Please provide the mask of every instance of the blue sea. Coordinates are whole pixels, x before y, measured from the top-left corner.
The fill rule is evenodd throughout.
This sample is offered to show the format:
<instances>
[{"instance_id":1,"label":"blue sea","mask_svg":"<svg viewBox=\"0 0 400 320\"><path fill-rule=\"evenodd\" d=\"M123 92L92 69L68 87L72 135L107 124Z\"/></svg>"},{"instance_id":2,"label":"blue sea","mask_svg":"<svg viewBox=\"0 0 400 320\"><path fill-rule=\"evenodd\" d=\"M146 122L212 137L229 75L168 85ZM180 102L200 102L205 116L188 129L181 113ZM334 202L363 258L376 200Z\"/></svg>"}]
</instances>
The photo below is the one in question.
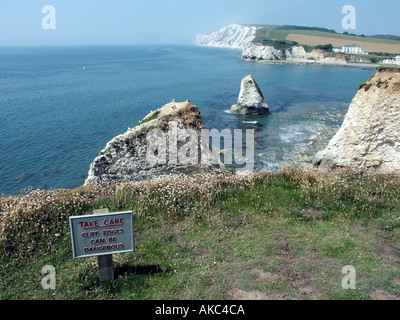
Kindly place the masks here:
<instances>
[{"instance_id":1,"label":"blue sea","mask_svg":"<svg viewBox=\"0 0 400 320\"><path fill-rule=\"evenodd\" d=\"M358 89L358 85L373 74L375 70L366 71L359 67L348 67L267 63L240 60L240 51L225 49L190 46L140 45L134 46L42 47L0 47L0 195L14 195L29 187L44 189L57 188L74 188L83 184L88 172L89 165L110 139L136 125L144 116L174 99L178 101L189 100L200 108L206 127L210 129L255 129L257 170L275 170L285 164L297 162L309 163L313 154L322 149L340 126L351 101ZM263 117L234 116L226 111L237 101L241 79L249 74L253 75L260 87L270 108L271 114Z\"/></svg>"}]
</instances>

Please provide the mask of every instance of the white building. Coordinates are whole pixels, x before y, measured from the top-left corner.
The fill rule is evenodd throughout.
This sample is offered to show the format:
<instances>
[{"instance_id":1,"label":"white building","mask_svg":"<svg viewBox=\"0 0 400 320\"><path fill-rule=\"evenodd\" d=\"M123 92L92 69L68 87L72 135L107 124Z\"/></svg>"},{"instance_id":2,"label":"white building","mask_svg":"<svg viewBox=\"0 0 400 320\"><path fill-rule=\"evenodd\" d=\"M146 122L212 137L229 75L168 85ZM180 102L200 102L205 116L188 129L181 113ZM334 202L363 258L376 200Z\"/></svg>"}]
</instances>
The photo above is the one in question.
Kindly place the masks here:
<instances>
[{"instance_id":1,"label":"white building","mask_svg":"<svg viewBox=\"0 0 400 320\"><path fill-rule=\"evenodd\" d=\"M352 44L354 45L342 45L341 47L337 47L333 48L333 52L339 53L354 54L368 54L368 51L364 50L362 50L362 47L356 44Z\"/></svg>"},{"instance_id":2,"label":"white building","mask_svg":"<svg viewBox=\"0 0 400 320\"><path fill-rule=\"evenodd\" d=\"M389 64L400 65L400 55L397 56L393 59L384 59L382 63L385 64Z\"/></svg>"}]
</instances>

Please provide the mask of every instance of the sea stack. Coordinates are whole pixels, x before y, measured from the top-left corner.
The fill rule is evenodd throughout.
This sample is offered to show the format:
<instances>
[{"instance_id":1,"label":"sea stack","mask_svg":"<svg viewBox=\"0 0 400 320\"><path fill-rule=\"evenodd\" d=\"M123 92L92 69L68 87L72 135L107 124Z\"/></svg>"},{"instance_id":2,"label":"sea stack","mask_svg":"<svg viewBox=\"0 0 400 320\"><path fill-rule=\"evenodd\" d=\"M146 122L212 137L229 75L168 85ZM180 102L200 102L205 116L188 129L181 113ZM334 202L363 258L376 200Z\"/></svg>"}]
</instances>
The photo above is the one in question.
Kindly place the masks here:
<instances>
[{"instance_id":1,"label":"sea stack","mask_svg":"<svg viewBox=\"0 0 400 320\"><path fill-rule=\"evenodd\" d=\"M90 165L88 176L84 185L99 183L111 184L145 180L158 176L177 174L192 174L212 170L223 166L219 163L215 164L211 151L202 143L201 134L204 124L198 107L188 102L178 102L172 101L156 111L149 113L138 125L124 133L113 138L100 152Z\"/></svg>"},{"instance_id":2,"label":"sea stack","mask_svg":"<svg viewBox=\"0 0 400 320\"><path fill-rule=\"evenodd\" d=\"M269 108L260 89L258 85L252 76L248 75L242 80L241 84L241 88L237 104L233 105L231 108L232 113L248 115L265 115L269 113Z\"/></svg>"},{"instance_id":3,"label":"sea stack","mask_svg":"<svg viewBox=\"0 0 400 320\"><path fill-rule=\"evenodd\" d=\"M400 69L380 67L377 73L361 85L359 90L351 104L340 129L328 144L327 148L316 155L313 161L314 165L329 168L340 168L346 167L381 173L400 174Z\"/></svg>"}]
</instances>

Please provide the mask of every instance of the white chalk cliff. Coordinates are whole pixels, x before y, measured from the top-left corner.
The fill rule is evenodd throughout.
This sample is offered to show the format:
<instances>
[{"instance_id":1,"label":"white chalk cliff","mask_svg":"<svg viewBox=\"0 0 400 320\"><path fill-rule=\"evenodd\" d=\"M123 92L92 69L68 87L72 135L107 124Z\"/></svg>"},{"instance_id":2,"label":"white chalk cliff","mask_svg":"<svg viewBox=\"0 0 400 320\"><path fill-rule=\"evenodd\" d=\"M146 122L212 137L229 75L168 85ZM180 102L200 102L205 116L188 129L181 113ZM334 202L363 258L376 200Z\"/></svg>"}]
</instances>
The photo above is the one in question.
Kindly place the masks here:
<instances>
[{"instance_id":1,"label":"white chalk cliff","mask_svg":"<svg viewBox=\"0 0 400 320\"><path fill-rule=\"evenodd\" d=\"M376 171L380 173L393 173L400 174L400 69L382 69L369 80L364 83L352 101L341 128L328 144L327 148L316 155L313 162L316 166L332 168L345 167Z\"/></svg>"},{"instance_id":2,"label":"white chalk cliff","mask_svg":"<svg viewBox=\"0 0 400 320\"><path fill-rule=\"evenodd\" d=\"M97 183L122 183L149 179L153 177L172 174L191 174L210 170L221 167L220 163L214 166L211 152L207 146L202 143L201 131L205 127L198 107L193 105L189 101L179 102L172 101L156 111L151 113L142 120L140 124L123 134L117 136L108 142L91 164L85 184L86 185Z\"/></svg>"},{"instance_id":3,"label":"white chalk cliff","mask_svg":"<svg viewBox=\"0 0 400 320\"><path fill-rule=\"evenodd\" d=\"M276 49L271 46L265 46L258 44L250 44L244 48L242 54L242 58L248 60L290 60L307 59L311 57L311 55L306 53L305 49L301 46L295 46L289 49Z\"/></svg>"},{"instance_id":4,"label":"white chalk cliff","mask_svg":"<svg viewBox=\"0 0 400 320\"><path fill-rule=\"evenodd\" d=\"M230 112L240 114L259 115L263 115L268 114L269 108L261 91L258 85L252 76L249 75L242 79L240 92L237 104L233 105Z\"/></svg>"},{"instance_id":5,"label":"white chalk cliff","mask_svg":"<svg viewBox=\"0 0 400 320\"><path fill-rule=\"evenodd\" d=\"M267 46L252 42L255 38L258 27L254 26L246 26L238 24L233 24L223 28L216 32L204 35L204 34L196 36L195 44L199 46L221 47L224 48L238 49L242 50L242 58L248 60L294 60L314 58L312 55L307 53L302 46L297 46L287 49L276 49L271 46Z\"/></svg>"},{"instance_id":6,"label":"white chalk cliff","mask_svg":"<svg viewBox=\"0 0 400 320\"><path fill-rule=\"evenodd\" d=\"M223 28L216 32L209 34L196 35L196 39L195 44L199 46L207 46L228 48L237 49L242 49L249 45L254 39L256 34L257 27L253 26L245 26L237 24L233 24Z\"/></svg>"}]
</instances>

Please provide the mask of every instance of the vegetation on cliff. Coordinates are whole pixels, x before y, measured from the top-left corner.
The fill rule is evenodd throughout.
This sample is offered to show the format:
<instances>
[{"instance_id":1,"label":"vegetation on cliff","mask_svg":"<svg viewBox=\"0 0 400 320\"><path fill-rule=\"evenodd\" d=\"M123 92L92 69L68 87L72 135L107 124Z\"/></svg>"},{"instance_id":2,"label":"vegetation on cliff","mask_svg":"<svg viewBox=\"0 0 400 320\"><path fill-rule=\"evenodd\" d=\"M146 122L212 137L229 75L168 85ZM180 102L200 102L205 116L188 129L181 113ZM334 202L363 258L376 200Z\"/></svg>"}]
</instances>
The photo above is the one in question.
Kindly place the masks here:
<instances>
[{"instance_id":1,"label":"vegetation on cliff","mask_svg":"<svg viewBox=\"0 0 400 320\"><path fill-rule=\"evenodd\" d=\"M319 169L286 168L276 173L260 173L241 177L230 171L218 171L186 176L159 177L147 181L115 185L91 185L72 190L35 190L23 195L0 199L0 254L0 299L242 299L251 298L274 299L369 299L378 297L395 298L400 296L399 275L400 177L367 174L345 170L333 172ZM68 218L74 215L91 214L93 210L106 207L111 211L134 210L136 250L133 254L114 255L116 280L109 284L99 284L96 258L73 260ZM357 272L357 289L345 291L342 286L342 267L353 264ZM43 290L41 269L46 265L54 265L56 272L56 290Z\"/></svg>"},{"instance_id":2,"label":"vegetation on cliff","mask_svg":"<svg viewBox=\"0 0 400 320\"><path fill-rule=\"evenodd\" d=\"M362 35L350 34L346 32L342 33L338 33L333 30L315 27L291 26L274 26L268 25L266 26L258 26L253 42L260 44L272 46L276 49L287 49L294 46L300 45L304 47L307 52L329 45L333 46L340 46L346 44L352 44L356 43L362 46L364 50L370 51L370 55L363 56L363 58L371 60L372 64L378 62L383 55L395 56L400 53L400 42L397 37L390 36L386 37L369 37Z\"/></svg>"}]
</instances>

